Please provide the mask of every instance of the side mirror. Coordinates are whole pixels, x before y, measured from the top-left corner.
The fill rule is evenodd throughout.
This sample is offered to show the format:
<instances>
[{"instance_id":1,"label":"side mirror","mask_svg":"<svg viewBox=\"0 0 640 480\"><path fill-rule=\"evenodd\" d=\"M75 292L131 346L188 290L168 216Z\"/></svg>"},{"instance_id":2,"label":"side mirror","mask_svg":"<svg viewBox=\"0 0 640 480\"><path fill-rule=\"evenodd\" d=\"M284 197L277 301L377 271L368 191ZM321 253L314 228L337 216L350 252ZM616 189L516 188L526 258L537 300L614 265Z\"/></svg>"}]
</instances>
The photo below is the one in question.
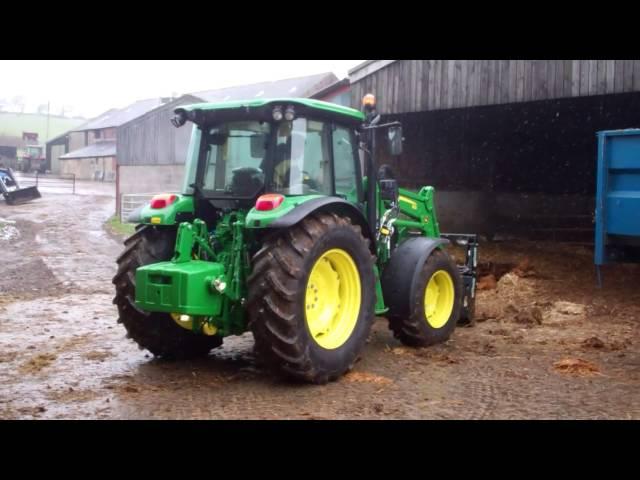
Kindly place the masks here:
<instances>
[{"instance_id":1,"label":"side mirror","mask_svg":"<svg viewBox=\"0 0 640 480\"><path fill-rule=\"evenodd\" d=\"M265 136L260 134L252 135L250 139L250 153L253 158L264 158L266 146L265 145Z\"/></svg>"},{"instance_id":2,"label":"side mirror","mask_svg":"<svg viewBox=\"0 0 640 480\"><path fill-rule=\"evenodd\" d=\"M388 128L388 137L389 153L393 156L401 155L403 146L402 127L400 126L393 126Z\"/></svg>"},{"instance_id":3,"label":"side mirror","mask_svg":"<svg viewBox=\"0 0 640 480\"><path fill-rule=\"evenodd\" d=\"M174 127L178 128L185 124L187 119L184 111L178 111L175 116L171 118L171 122L174 126Z\"/></svg>"}]
</instances>

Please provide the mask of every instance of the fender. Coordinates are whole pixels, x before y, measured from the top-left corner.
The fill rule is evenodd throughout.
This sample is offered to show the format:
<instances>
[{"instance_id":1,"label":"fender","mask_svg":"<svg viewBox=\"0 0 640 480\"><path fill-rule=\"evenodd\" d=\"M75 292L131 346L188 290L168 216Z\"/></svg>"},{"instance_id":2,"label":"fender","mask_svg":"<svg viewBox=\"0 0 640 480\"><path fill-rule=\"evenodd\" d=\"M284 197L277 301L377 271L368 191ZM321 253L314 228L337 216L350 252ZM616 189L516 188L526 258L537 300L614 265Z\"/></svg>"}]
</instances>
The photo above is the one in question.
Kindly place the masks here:
<instances>
[{"instance_id":1,"label":"fender","mask_svg":"<svg viewBox=\"0 0 640 480\"><path fill-rule=\"evenodd\" d=\"M157 209L152 209L149 203L133 211L128 218L129 222L139 223L153 225L176 225L183 221L192 220L195 210L193 196L177 195L178 198L171 204L163 208Z\"/></svg>"},{"instance_id":2,"label":"fender","mask_svg":"<svg viewBox=\"0 0 640 480\"><path fill-rule=\"evenodd\" d=\"M436 248L450 243L448 239L418 236L409 238L403 242L393 251L389 260L382 273L381 281L385 302L394 316L409 316L411 312L411 301L414 297L420 272L427 259Z\"/></svg>"},{"instance_id":3,"label":"fender","mask_svg":"<svg viewBox=\"0 0 640 480\"><path fill-rule=\"evenodd\" d=\"M143 222L142 217L142 210L147 206L145 205L138 207L132 211L130 213L127 218L127 222L130 223L141 223Z\"/></svg>"},{"instance_id":4,"label":"fender","mask_svg":"<svg viewBox=\"0 0 640 480\"><path fill-rule=\"evenodd\" d=\"M326 210L350 217L353 222L361 227L362 232L365 237L370 240L370 249L375 255L375 237L362 212L351 203L341 198L328 196L312 199L299 205L292 210L269 224L266 228L275 229L287 228L296 224L312 213L319 212Z\"/></svg>"}]
</instances>

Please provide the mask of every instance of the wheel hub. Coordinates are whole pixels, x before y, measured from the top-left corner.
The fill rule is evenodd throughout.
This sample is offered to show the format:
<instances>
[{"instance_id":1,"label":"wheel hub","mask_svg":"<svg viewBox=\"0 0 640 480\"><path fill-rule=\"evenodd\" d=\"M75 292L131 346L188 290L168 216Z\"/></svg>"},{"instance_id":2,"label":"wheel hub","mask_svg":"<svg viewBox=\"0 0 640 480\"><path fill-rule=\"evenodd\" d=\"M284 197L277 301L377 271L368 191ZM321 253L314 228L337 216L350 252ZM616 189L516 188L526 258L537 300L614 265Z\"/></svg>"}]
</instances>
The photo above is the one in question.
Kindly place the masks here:
<instances>
[{"instance_id":1,"label":"wheel hub","mask_svg":"<svg viewBox=\"0 0 640 480\"><path fill-rule=\"evenodd\" d=\"M438 270L430 278L425 289L424 302L424 310L427 323L434 328L441 328L446 324L450 317L453 310L455 293L454 291L453 280L450 274L443 270Z\"/></svg>"},{"instance_id":2,"label":"wheel hub","mask_svg":"<svg viewBox=\"0 0 640 480\"><path fill-rule=\"evenodd\" d=\"M347 341L356 325L360 307L361 293L361 285L358 271L354 261L348 253L341 249L333 249L324 253L315 263L310 273L305 294L305 316L310 333L316 342L322 347L328 349L338 348Z\"/></svg>"}]
</instances>

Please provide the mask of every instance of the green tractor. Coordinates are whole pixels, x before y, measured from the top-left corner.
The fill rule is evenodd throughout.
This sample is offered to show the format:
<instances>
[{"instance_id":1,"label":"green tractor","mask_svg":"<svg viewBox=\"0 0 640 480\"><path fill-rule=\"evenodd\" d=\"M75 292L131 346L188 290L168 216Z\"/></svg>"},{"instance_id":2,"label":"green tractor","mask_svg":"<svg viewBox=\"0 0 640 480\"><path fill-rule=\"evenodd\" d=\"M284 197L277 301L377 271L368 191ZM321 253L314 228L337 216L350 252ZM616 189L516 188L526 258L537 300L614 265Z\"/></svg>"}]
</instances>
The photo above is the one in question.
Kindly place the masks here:
<instances>
[{"instance_id":1,"label":"green tractor","mask_svg":"<svg viewBox=\"0 0 640 480\"><path fill-rule=\"evenodd\" d=\"M204 355L222 343L224 337L252 331L256 352L263 364L290 377L319 384L334 380L352 368L364 347L376 315L386 316L395 337L408 346L427 346L448 340L460 319L473 319L477 246L474 235L441 235L434 207L434 188L424 186L418 193L400 189L387 166L375 171L376 132L383 133L391 155L402 152L402 129L398 121L381 125L372 94L365 96L362 111L316 100L295 98L196 104L177 108L172 123L177 127L193 123L182 194L159 194L135 214L136 232L125 241L125 250L117 259L118 271L114 278L119 320L139 346L162 358L183 358ZM457 266L445 248L454 241L467 247L465 263Z\"/></svg>"}]
</instances>

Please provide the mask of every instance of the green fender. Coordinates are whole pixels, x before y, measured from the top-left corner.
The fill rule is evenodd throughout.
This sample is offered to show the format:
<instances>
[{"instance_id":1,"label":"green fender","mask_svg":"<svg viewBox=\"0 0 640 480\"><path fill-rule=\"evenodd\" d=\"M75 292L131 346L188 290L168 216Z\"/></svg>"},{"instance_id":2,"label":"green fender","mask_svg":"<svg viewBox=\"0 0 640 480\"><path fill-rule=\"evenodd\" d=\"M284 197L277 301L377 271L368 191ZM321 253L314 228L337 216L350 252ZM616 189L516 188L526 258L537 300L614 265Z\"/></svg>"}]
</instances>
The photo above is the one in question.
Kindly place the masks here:
<instances>
[{"instance_id":1,"label":"green fender","mask_svg":"<svg viewBox=\"0 0 640 480\"><path fill-rule=\"evenodd\" d=\"M194 200L192 196L176 194L177 200L171 204L164 208L158 209L152 209L150 203L133 211L127 220L128 222L135 223L153 225L175 225L185 221L189 221L193 219L195 213Z\"/></svg>"},{"instance_id":2,"label":"green fender","mask_svg":"<svg viewBox=\"0 0 640 480\"><path fill-rule=\"evenodd\" d=\"M252 209L246 217L246 227L255 229L260 228L273 230L288 228L298 223L311 214L316 212L327 211L350 217L353 222L361 227L362 232L370 241L370 249L375 255L375 237L362 212L351 203L339 197L314 195L301 197L286 197L282 205L268 212L263 212Z\"/></svg>"}]
</instances>

